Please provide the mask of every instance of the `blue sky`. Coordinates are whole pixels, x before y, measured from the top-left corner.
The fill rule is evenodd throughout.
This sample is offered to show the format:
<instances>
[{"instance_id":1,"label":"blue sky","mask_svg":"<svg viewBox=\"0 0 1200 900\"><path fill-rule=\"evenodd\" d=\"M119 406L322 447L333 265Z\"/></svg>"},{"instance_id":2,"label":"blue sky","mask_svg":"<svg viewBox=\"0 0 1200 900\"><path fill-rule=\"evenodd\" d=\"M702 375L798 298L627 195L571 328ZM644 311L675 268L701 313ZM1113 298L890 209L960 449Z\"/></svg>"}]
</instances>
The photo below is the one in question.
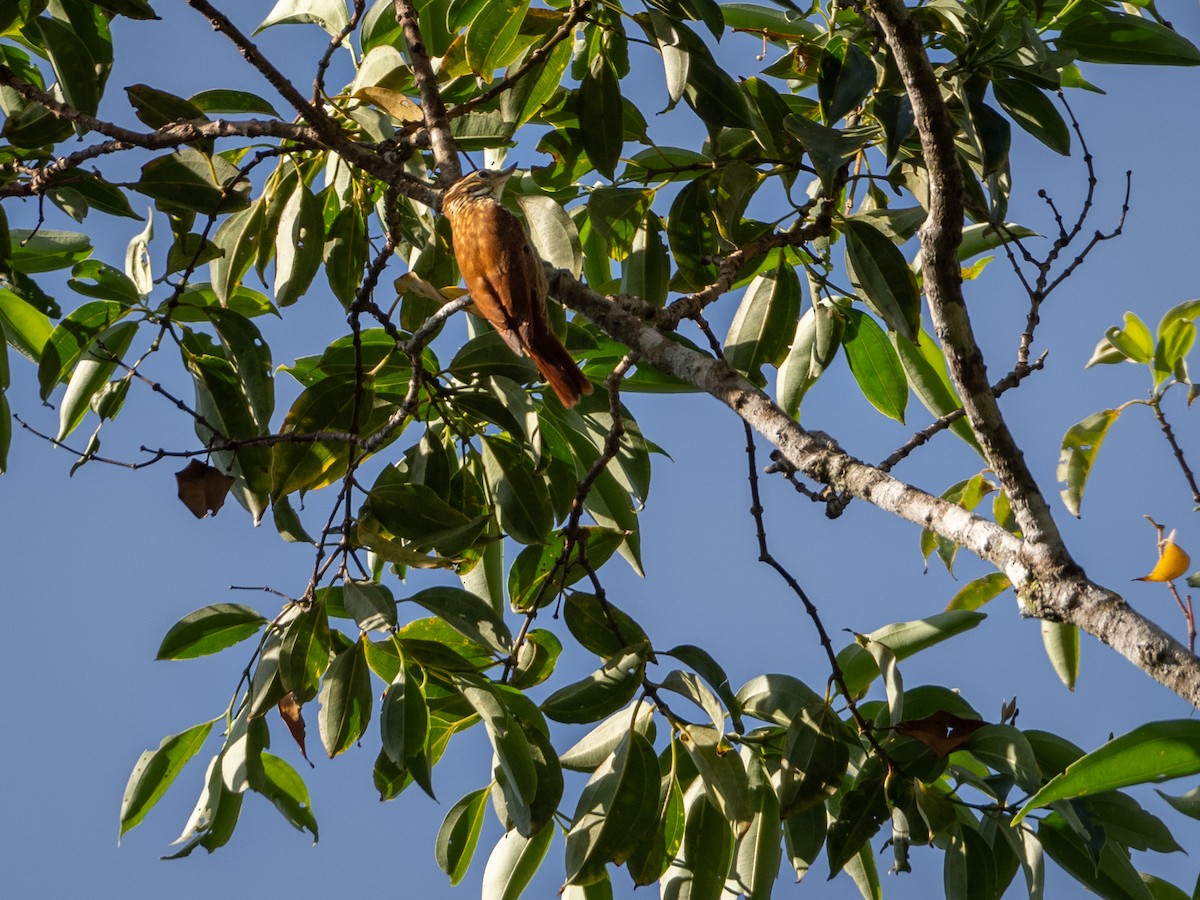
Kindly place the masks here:
<instances>
[{"instance_id":1,"label":"blue sky","mask_svg":"<svg viewBox=\"0 0 1200 900\"><path fill-rule=\"evenodd\" d=\"M198 522L177 501L171 463L136 472L90 464L68 479L73 458L18 430L0 493L7 575L6 736L0 744L0 864L10 896L37 898L120 891L125 897L201 897L228 890L297 897L402 887L415 896L475 896L499 824L490 820L468 880L454 893L432 859L437 824L458 796L488 781L486 741L480 729L458 737L434 776L440 805L415 792L381 805L370 781L377 737L331 762L317 751L309 771L282 729L273 728L273 750L303 771L322 833L315 849L259 797L250 797L230 845L177 863L157 860L184 824L203 779L204 760L196 760L144 823L116 847L118 806L129 771L141 750L222 710L245 661L242 650L184 663L153 662L162 633L187 612L221 600L252 604L270 616L278 608L267 594L228 591L233 583L300 592L311 564L307 548L282 543L268 524L256 529L232 503L217 518ZM1106 244L1047 304L1036 350L1050 348L1048 367L1002 403L1034 472L1051 495L1062 431L1090 412L1145 393L1145 376L1131 366L1082 369L1102 331L1135 308L1151 323L1176 302L1200 295L1195 268L1199 71L1114 69L1087 72L1108 96L1071 95L1101 176L1093 225L1105 231L1116 221L1127 167L1134 170L1132 207L1123 239ZM657 461L649 505L642 516L646 581L614 562L605 573L610 598L642 623L658 645L701 643L725 665L736 687L759 672L785 671L820 686L827 675L813 629L775 575L756 563L740 424L725 408L704 397L631 398L643 431L672 455ZM974 632L902 665L906 684L934 683L956 688L986 717L996 719L1002 701L1017 695L1020 727L1052 729L1088 749L1146 719L1188 717L1191 708L1086 636L1079 688L1067 693L1044 660L1036 622L1021 620L1008 594L988 605L988 620ZM984 565L963 556L953 580L936 564L923 576L916 531L859 502L833 523L782 482L766 480L764 490L772 549L800 578L835 633L933 614ZM1200 535L1188 493L1148 412L1136 409L1118 422L1102 451L1078 521L1060 512L1066 540L1090 575L1178 634L1182 623L1164 588L1130 582L1153 564L1153 534L1143 514L1179 529L1179 542L1200 560ZM180 94L235 84L270 95L268 87L194 15L161 2L164 23L121 23L107 111L123 105L121 86L168 77ZM882 458L909 435L848 392L849 377L840 361L805 403L804 424L835 433L850 452L869 460ZM1051 225L1034 192L1045 187L1066 211L1076 208L1084 180L1079 159L1062 161L1030 140L1018 139L1013 149L1016 178L1011 218L1044 232ZM968 303L994 375L1010 368L1026 304L1001 258L968 288ZM105 453L133 460L140 446L194 447L191 424L144 390L105 433ZM270 333L278 364L318 350L346 329L336 302L317 291ZM978 459L945 436L898 467L897 474L935 492L978 470ZM942 855L917 848L913 875L885 878L885 896L918 898L940 893ZM15 361L10 399L15 410L50 431L58 416L38 406L33 368ZM306 61L321 42L315 28L268 30L259 41L269 54ZM140 223L96 217L97 256L117 265ZM1193 856L1139 858L1139 865L1190 890L1198 868ZM851 882L814 871L797 896L855 897ZM1144 792L1138 796L1191 847L1200 829ZM1194 4L1167 4L1163 11L1187 36L1200 41L1200 13ZM561 878L558 842L528 896L552 896ZM1184 447L1200 454L1200 432L1177 398L1171 409ZM234 19L249 31L272 4L241 3ZM719 334L727 327L735 303L726 300L711 315ZM1049 896L1074 895L1074 883L1056 873ZM581 673L591 661L568 652L562 666ZM1193 779L1166 785L1173 794L1194 787ZM752 49L736 74L755 72ZM660 109L660 95L650 93L642 108ZM539 623L570 640L559 621ZM913 400L911 425L927 421ZM630 896L619 871L617 896Z\"/></svg>"}]
</instances>

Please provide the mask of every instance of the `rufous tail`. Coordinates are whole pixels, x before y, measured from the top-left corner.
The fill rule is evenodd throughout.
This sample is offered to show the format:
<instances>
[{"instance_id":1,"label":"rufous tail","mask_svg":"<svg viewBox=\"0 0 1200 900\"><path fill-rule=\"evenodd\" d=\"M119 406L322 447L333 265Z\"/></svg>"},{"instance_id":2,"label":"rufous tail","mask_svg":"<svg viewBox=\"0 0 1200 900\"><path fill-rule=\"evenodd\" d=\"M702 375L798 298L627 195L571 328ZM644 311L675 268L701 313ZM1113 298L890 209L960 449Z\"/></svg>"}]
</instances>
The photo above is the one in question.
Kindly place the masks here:
<instances>
[{"instance_id":1,"label":"rufous tail","mask_svg":"<svg viewBox=\"0 0 1200 900\"><path fill-rule=\"evenodd\" d=\"M542 375L554 391L561 403L568 408L574 407L582 395L593 393L593 388L565 347L551 331L536 334L526 347L526 351Z\"/></svg>"}]
</instances>

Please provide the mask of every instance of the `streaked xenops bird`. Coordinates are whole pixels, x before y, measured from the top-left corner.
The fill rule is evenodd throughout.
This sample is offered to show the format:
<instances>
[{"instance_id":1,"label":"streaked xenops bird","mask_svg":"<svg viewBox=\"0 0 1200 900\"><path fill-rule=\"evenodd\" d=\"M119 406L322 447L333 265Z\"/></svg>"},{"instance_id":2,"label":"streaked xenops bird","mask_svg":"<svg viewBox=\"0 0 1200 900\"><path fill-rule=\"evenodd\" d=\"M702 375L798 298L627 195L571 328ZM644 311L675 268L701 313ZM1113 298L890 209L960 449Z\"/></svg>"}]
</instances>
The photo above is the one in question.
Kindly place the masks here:
<instances>
[{"instance_id":1,"label":"streaked xenops bird","mask_svg":"<svg viewBox=\"0 0 1200 900\"><path fill-rule=\"evenodd\" d=\"M519 220L499 203L499 195L516 166L501 171L477 170L458 181L444 194L442 211L449 221L456 258L473 302L514 352L528 355L565 407L574 407L582 394L591 394L593 388L549 324L546 307L547 286L543 266Z\"/></svg>"}]
</instances>

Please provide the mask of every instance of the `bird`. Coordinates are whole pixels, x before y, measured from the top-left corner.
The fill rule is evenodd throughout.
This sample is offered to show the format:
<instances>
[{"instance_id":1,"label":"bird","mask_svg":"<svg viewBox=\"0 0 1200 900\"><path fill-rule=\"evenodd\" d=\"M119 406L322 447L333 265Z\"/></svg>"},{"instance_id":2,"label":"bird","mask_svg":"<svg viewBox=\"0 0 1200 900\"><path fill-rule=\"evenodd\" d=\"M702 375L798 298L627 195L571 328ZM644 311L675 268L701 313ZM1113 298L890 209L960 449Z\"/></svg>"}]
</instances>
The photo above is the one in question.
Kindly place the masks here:
<instances>
[{"instance_id":1,"label":"bird","mask_svg":"<svg viewBox=\"0 0 1200 900\"><path fill-rule=\"evenodd\" d=\"M565 408L575 407L582 395L593 393L593 387L549 324L546 305L548 288L543 265L518 218L499 202L500 192L517 167L500 170L477 170L456 181L443 195L442 212L449 222L456 260L474 304L515 353L529 356Z\"/></svg>"}]
</instances>

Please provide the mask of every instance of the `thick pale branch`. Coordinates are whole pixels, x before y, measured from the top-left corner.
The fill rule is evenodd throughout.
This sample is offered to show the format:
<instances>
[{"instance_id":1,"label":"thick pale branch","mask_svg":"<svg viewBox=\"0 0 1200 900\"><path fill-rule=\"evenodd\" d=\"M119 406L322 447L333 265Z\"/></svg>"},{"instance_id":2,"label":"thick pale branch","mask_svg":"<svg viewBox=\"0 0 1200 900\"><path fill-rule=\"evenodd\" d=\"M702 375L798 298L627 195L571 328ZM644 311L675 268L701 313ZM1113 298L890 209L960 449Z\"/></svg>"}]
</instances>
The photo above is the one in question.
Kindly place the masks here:
<instances>
[{"instance_id":1,"label":"thick pale branch","mask_svg":"<svg viewBox=\"0 0 1200 900\"><path fill-rule=\"evenodd\" d=\"M963 207L962 203L963 181L954 141L956 130L917 28L899 0L868 0L910 96L929 180L929 213L921 230L921 252L924 286L936 331L944 348L950 373L963 403L966 415L1009 499L1022 532L1031 542L1043 545L1064 565L1071 564L1050 510L1002 416L990 386L984 361L973 334L961 288L961 268L957 253L962 237Z\"/></svg>"},{"instance_id":2,"label":"thick pale branch","mask_svg":"<svg viewBox=\"0 0 1200 900\"><path fill-rule=\"evenodd\" d=\"M1015 537L997 524L903 482L845 453L827 434L805 430L770 399L722 361L682 345L644 322L645 311L602 297L561 271L553 273L552 292L570 307L584 314L608 335L630 347L655 368L688 381L719 399L781 452L787 462L811 478L862 499L883 510L931 530L989 562L1008 575L1020 599L1023 614L1071 623L1108 645L1193 705L1200 706L1200 659L1110 591L1088 580L1077 566L1051 552L1045 543Z\"/></svg>"}]
</instances>

